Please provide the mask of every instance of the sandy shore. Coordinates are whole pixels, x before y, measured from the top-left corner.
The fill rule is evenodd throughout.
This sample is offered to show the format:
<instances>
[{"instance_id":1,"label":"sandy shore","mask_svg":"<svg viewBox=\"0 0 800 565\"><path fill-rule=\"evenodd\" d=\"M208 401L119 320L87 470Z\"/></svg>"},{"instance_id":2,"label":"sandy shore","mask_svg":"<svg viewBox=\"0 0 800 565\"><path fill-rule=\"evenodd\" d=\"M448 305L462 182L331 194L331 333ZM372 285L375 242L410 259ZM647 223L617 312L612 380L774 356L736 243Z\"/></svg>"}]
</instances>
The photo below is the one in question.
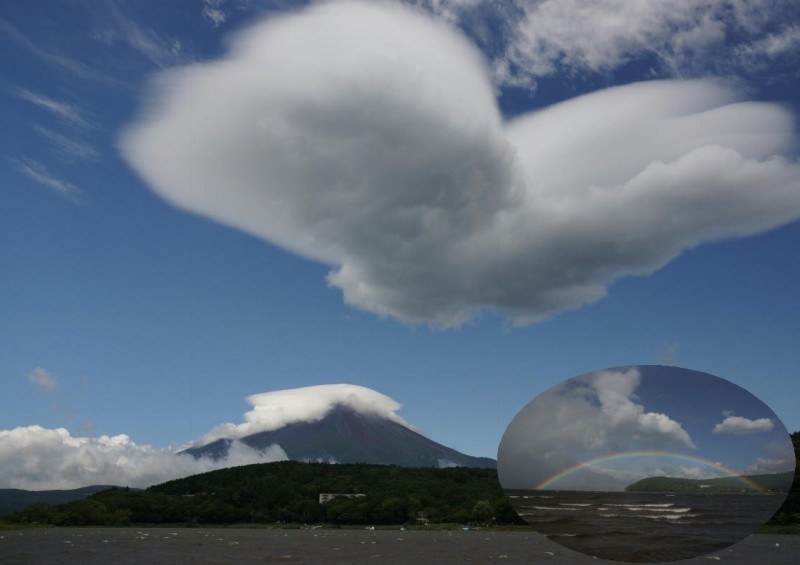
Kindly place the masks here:
<instances>
[{"instance_id":1,"label":"sandy shore","mask_svg":"<svg viewBox=\"0 0 800 565\"><path fill-rule=\"evenodd\" d=\"M620 563L593 558L570 551L533 532L475 531L330 530L326 529L303 530L214 528L165 529L161 528L50 528L0 532L0 564L133 564L290 563L348 563L359 562L402 563L548 563L557 564ZM797 563L800 555L800 536L778 535L754 535L726 549L707 556L678 562L682 564L717 563L731 564L788 565Z\"/></svg>"}]
</instances>

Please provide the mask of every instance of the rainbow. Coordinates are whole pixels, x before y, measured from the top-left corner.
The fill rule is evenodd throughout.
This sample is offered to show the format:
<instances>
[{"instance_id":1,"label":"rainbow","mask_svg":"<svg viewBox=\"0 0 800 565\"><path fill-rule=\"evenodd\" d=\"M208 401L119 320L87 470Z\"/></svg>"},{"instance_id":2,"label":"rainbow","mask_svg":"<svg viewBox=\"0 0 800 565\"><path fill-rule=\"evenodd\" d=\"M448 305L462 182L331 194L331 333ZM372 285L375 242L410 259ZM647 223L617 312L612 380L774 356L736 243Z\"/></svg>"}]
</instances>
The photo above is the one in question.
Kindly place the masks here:
<instances>
[{"instance_id":1,"label":"rainbow","mask_svg":"<svg viewBox=\"0 0 800 565\"><path fill-rule=\"evenodd\" d=\"M667 456L686 460L714 468L724 472L729 476L734 476L749 487L753 488L759 492L763 493L767 492L765 488L750 478L743 476L737 471L720 463L711 461L700 457L680 453L658 450L639 450L614 453L596 457L573 465L551 476L534 486L532 490L541 490L549 488L553 483L581 469L593 466L600 463L632 457L647 456Z\"/></svg>"}]
</instances>

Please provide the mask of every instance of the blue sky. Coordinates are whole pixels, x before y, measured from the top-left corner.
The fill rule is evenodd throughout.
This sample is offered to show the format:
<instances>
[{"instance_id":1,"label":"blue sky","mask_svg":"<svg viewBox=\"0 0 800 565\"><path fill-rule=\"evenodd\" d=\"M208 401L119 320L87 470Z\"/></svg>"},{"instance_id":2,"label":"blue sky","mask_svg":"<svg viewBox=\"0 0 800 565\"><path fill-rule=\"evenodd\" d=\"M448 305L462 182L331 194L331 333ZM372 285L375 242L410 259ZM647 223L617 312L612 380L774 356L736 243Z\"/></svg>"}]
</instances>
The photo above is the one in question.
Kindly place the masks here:
<instances>
[{"instance_id":1,"label":"blue sky","mask_svg":"<svg viewBox=\"0 0 800 565\"><path fill-rule=\"evenodd\" d=\"M800 429L797 405L800 180L796 131L800 10L795 3L718 0L630 3L619 0L503 3L465 1L309 4L284 1L74 2L5 3L0 7L1 193L0 371L5 388L0 404L0 457L8 470L37 454L42 470L9 474L9 487L79 486L99 477L79 472L60 483L43 469L77 442L111 458L120 449L149 456L201 437L220 423L241 423L254 393L344 382L371 388L403 405L398 414L433 439L472 455L494 456L508 422L534 396L566 378L601 368L637 364L673 364L722 376L763 400L791 431ZM120 480L148 482L134 473Z\"/></svg>"},{"instance_id":2,"label":"blue sky","mask_svg":"<svg viewBox=\"0 0 800 565\"><path fill-rule=\"evenodd\" d=\"M504 488L584 490L622 490L628 485L645 477L658 476L704 479L728 476L732 474L758 475L792 472L796 459L788 432L770 408L746 390L714 375L677 367L644 365L599 370L569 379L540 394L516 415L502 438L498 454L498 473Z\"/></svg>"}]
</instances>

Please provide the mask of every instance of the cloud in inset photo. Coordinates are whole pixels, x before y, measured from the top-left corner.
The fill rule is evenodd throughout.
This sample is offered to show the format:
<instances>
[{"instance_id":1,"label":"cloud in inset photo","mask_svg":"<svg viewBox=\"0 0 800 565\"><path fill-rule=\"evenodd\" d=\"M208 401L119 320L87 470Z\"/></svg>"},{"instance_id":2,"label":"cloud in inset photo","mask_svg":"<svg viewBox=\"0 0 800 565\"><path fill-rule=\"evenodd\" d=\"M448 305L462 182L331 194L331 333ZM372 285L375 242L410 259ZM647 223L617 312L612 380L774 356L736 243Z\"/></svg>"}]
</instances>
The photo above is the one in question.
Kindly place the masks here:
<instances>
[{"instance_id":1,"label":"cloud in inset photo","mask_svg":"<svg viewBox=\"0 0 800 565\"><path fill-rule=\"evenodd\" d=\"M732 415L727 415L723 421L715 425L713 429L713 433L718 434L728 434L741 435L771 431L774 427L773 421L769 418L759 418L752 420L744 417Z\"/></svg>"},{"instance_id":2,"label":"cloud in inset photo","mask_svg":"<svg viewBox=\"0 0 800 565\"><path fill-rule=\"evenodd\" d=\"M599 371L571 379L538 396L515 417L503 436L498 454L498 471L501 482L507 488L529 488L585 460L604 455L647 450L695 450L696 446L692 438L679 422L660 412L648 411L635 394L641 380L639 368L630 368ZM635 474L622 469L615 470L587 467L574 472L568 481L572 488L595 486L600 482L607 488L620 488L631 482Z\"/></svg>"},{"instance_id":3,"label":"cloud in inset photo","mask_svg":"<svg viewBox=\"0 0 800 565\"><path fill-rule=\"evenodd\" d=\"M514 417L502 438L498 452L498 476L504 488L549 488L583 490L621 490L636 480L651 476L668 476L678 478L711 478L751 473L786 473L794 468L793 452L788 433L766 406L743 389L718 377L675 367L653 366L635 366L596 371L567 380L537 396ZM733 415L728 405L764 416L753 420ZM720 423L720 412L726 415Z\"/></svg>"}]
</instances>

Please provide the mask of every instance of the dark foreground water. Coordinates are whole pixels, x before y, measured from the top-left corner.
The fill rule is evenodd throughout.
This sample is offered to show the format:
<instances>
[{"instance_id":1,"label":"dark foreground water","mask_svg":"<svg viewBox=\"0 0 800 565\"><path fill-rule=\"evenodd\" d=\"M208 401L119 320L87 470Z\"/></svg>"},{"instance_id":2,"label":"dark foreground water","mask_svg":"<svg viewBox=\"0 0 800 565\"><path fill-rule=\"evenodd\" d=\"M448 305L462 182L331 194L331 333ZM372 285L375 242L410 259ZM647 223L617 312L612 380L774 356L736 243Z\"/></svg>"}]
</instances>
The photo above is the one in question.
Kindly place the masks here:
<instances>
[{"instance_id":1,"label":"dark foreground water","mask_svg":"<svg viewBox=\"0 0 800 565\"><path fill-rule=\"evenodd\" d=\"M34 530L0 531L0 563L5 565L18 564L107 564L116 565L133 564L304 563L384 563L398 564L457 563L497 563L590 564L615 563L573 552L533 532L472 530L467 531L333 530L287 530L222 528L216 529L112 528L51 528ZM710 556L684 561L680 565L718 563L734 565L796 565L800 554L800 536L770 535L755 535Z\"/></svg>"},{"instance_id":2,"label":"dark foreground water","mask_svg":"<svg viewBox=\"0 0 800 565\"><path fill-rule=\"evenodd\" d=\"M540 533L561 545L589 555L627 562L657 562L681 560L708 554L730 546L751 534L772 516L783 497L751 494L684 494L554 491L507 491L511 502L517 512Z\"/></svg>"}]
</instances>

